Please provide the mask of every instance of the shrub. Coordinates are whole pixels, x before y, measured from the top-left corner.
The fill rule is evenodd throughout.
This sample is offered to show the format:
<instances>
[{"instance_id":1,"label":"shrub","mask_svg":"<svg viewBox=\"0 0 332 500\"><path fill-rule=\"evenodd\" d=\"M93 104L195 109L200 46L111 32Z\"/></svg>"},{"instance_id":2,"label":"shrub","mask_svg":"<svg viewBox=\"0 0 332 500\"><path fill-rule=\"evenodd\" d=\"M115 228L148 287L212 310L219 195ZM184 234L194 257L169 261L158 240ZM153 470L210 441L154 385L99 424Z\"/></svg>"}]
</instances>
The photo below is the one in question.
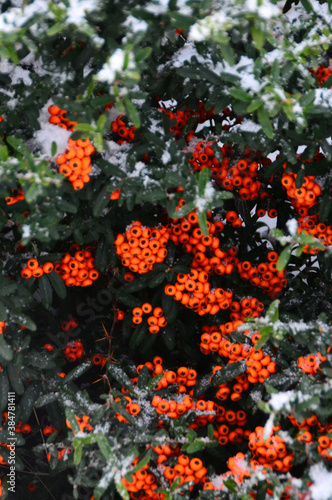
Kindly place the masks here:
<instances>
[{"instance_id":1,"label":"shrub","mask_svg":"<svg viewBox=\"0 0 332 500\"><path fill-rule=\"evenodd\" d=\"M233 498L261 500L265 498L327 500L332 497L331 482L332 437L331 220L331 58L330 4L307 0L297 6L273 2L159 1L7 1L1 5L0 212L1 245L0 324L1 498L116 499L148 500Z\"/></svg>"}]
</instances>

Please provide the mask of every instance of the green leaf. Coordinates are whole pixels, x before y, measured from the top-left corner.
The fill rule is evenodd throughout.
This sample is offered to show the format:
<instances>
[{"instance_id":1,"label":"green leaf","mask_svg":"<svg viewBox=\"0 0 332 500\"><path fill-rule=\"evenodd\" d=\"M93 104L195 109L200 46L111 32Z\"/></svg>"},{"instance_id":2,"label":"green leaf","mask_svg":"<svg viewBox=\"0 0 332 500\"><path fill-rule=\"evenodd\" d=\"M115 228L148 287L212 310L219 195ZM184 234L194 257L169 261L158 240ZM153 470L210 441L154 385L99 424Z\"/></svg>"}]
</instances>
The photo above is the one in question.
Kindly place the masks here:
<instances>
[{"instance_id":1,"label":"green leaf","mask_svg":"<svg viewBox=\"0 0 332 500\"><path fill-rule=\"evenodd\" d=\"M122 483L121 478L115 478L115 484L117 491L123 500L130 500L130 497L128 492L124 485Z\"/></svg>"},{"instance_id":2,"label":"green leaf","mask_svg":"<svg viewBox=\"0 0 332 500\"><path fill-rule=\"evenodd\" d=\"M42 303L45 309L49 309L52 304L52 288L48 279L46 275L44 274L39 278L38 279L38 284Z\"/></svg>"},{"instance_id":3,"label":"green leaf","mask_svg":"<svg viewBox=\"0 0 332 500\"><path fill-rule=\"evenodd\" d=\"M255 345L255 349L256 351L260 349L268 340L273 330L273 327L270 325L268 325L259 330L261 331L258 332L260 333L261 337Z\"/></svg>"},{"instance_id":4,"label":"green leaf","mask_svg":"<svg viewBox=\"0 0 332 500\"><path fill-rule=\"evenodd\" d=\"M47 30L46 34L51 37L61 32L64 28L64 23L57 23L55 24Z\"/></svg>"},{"instance_id":5,"label":"green leaf","mask_svg":"<svg viewBox=\"0 0 332 500\"><path fill-rule=\"evenodd\" d=\"M75 126L75 131L90 132L96 131L95 130L95 128L91 125L88 123L77 123Z\"/></svg>"},{"instance_id":6,"label":"green leaf","mask_svg":"<svg viewBox=\"0 0 332 500\"><path fill-rule=\"evenodd\" d=\"M89 360L82 363L78 366L73 369L67 374L65 378L61 379L61 385L63 386L74 380L79 377L85 373L93 366L93 361Z\"/></svg>"},{"instance_id":7,"label":"green leaf","mask_svg":"<svg viewBox=\"0 0 332 500\"><path fill-rule=\"evenodd\" d=\"M11 319L17 323L24 326L30 330L35 331L37 327L36 326L36 325L29 317L22 313L19 313L11 312Z\"/></svg>"},{"instance_id":8,"label":"green leaf","mask_svg":"<svg viewBox=\"0 0 332 500\"><path fill-rule=\"evenodd\" d=\"M266 136L270 139L274 138L274 133L271 121L268 113L264 107L260 107L257 111L257 114L259 122Z\"/></svg>"},{"instance_id":9,"label":"green leaf","mask_svg":"<svg viewBox=\"0 0 332 500\"><path fill-rule=\"evenodd\" d=\"M77 213L77 207L75 204L68 201L61 197L59 199L58 196L55 200L56 206L65 212L67 212L75 214Z\"/></svg>"},{"instance_id":10,"label":"green leaf","mask_svg":"<svg viewBox=\"0 0 332 500\"><path fill-rule=\"evenodd\" d=\"M212 382L211 380L212 385L220 385L224 383L234 379L237 376L241 374L245 371L247 367L244 361L236 361L236 362L229 364L221 370L216 373L212 378Z\"/></svg>"},{"instance_id":11,"label":"green leaf","mask_svg":"<svg viewBox=\"0 0 332 500\"><path fill-rule=\"evenodd\" d=\"M0 321L6 321L7 319L7 312L5 307L3 303L0 300Z\"/></svg>"},{"instance_id":12,"label":"green leaf","mask_svg":"<svg viewBox=\"0 0 332 500\"><path fill-rule=\"evenodd\" d=\"M204 167L200 172L198 178L198 192L199 196L204 196L206 186L209 180L210 172L208 168Z\"/></svg>"},{"instance_id":13,"label":"green leaf","mask_svg":"<svg viewBox=\"0 0 332 500\"><path fill-rule=\"evenodd\" d=\"M100 450L104 456L107 462L109 462L109 461L113 455L112 449L108 441L106 436L102 434L97 434L96 433L95 438Z\"/></svg>"},{"instance_id":14,"label":"green leaf","mask_svg":"<svg viewBox=\"0 0 332 500\"><path fill-rule=\"evenodd\" d=\"M280 300L276 299L270 304L266 313L266 316L270 321L274 322L278 321L279 317L279 310Z\"/></svg>"},{"instance_id":15,"label":"green leaf","mask_svg":"<svg viewBox=\"0 0 332 500\"><path fill-rule=\"evenodd\" d=\"M255 25L254 24L251 28L251 34L257 49L260 51L263 47L264 43L265 35L263 31L259 26Z\"/></svg>"},{"instance_id":16,"label":"green leaf","mask_svg":"<svg viewBox=\"0 0 332 500\"><path fill-rule=\"evenodd\" d=\"M144 320L135 330L133 335L132 336L129 343L129 347L132 349L136 349L142 342L144 338L147 331L147 324Z\"/></svg>"},{"instance_id":17,"label":"green leaf","mask_svg":"<svg viewBox=\"0 0 332 500\"><path fill-rule=\"evenodd\" d=\"M120 385L132 391L134 388L132 383L129 377L128 376L120 367L113 363L108 363L107 368L112 377L116 379Z\"/></svg>"},{"instance_id":18,"label":"green leaf","mask_svg":"<svg viewBox=\"0 0 332 500\"><path fill-rule=\"evenodd\" d=\"M162 330L161 335L163 341L166 347L170 352L174 350L176 346L176 341L174 329L169 325L165 325L167 326Z\"/></svg>"},{"instance_id":19,"label":"green leaf","mask_svg":"<svg viewBox=\"0 0 332 500\"><path fill-rule=\"evenodd\" d=\"M102 188L101 190L96 197L93 207L93 216L95 217L99 217L110 201L110 194L107 189L108 187L106 183Z\"/></svg>"},{"instance_id":20,"label":"green leaf","mask_svg":"<svg viewBox=\"0 0 332 500\"><path fill-rule=\"evenodd\" d=\"M196 453L204 449L206 445L207 444L203 441L197 440L192 443L191 442L187 448L186 447L186 452L190 454L192 453Z\"/></svg>"},{"instance_id":21,"label":"green leaf","mask_svg":"<svg viewBox=\"0 0 332 500\"><path fill-rule=\"evenodd\" d=\"M205 236L209 234L209 232L207 224L207 216L206 212L199 212L197 213L198 217L199 226Z\"/></svg>"},{"instance_id":22,"label":"green leaf","mask_svg":"<svg viewBox=\"0 0 332 500\"><path fill-rule=\"evenodd\" d=\"M7 368L10 383L12 387L16 393L17 394L21 396L24 392L24 385L20 375L17 368L12 363L8 363Z\"/></svg>"},{"instance_id":23,"label":"green leaf","mask_svg":"<svg viewBox=\"0 0 332 500\"><path fill-rule=\"evenodd\" d=\"M0 145L0 161L5 161L7 160L9 155L7 146L4 145Z\"/></svg>"},{"instance_id":24,"label":"green leaf","mask_svg":"<svg viewBox=\"0 0 332 500\"><path fill-rule=\"evenodd\" d=\"M0 334L0 349L1 357L7 361L11 361L13 358L13 352L10 346L8 345L3 337L3 334Z\"/></svg>"},{"instance_id":25,"label":"green leaf","mask_svg":"<svg viewBox=\"0 0 332 500\"><path fill-rule=\"evenodd\" d=\"M141 49L135 54L135 61L138 65L139 64L149 58L152 52L152 48L150 47L146 47Z\"/></svg>"},{"instance_id":26,"label":"green leaf","mask_svg":"<svg viewBox=\"0 0 332 500\"><path fill-rule=\"evenodd\" d=\"M250 94L239 88L233 88L229 90L230 95L236 99L242 101L246 102L250 102L252 101L252 97Z\"/></svg>"},{"instance_id":27,"label":"green leaf","mask_svg":"<svg viewBox=\"0 0 332 500\"><path fill-rule=\"evenodd\" d=\"M8 400L9 384L7 373L6 373L3 368L0 372L0 412L7 411ZM0 344L0 349L2 349L1 345Z\"/></svg>"},{"instance_id":28,"label":"green leaf","mask_svg":"<svg viewBox=\"0 0 332 500\"><path fill-rule=\"evenodd\" d=\"M83 447L81 443L77 443L75 446L74 453L74 461L75 465L79 465L81 461L82 457Z\"/></svg>"},{"instance_id":29,"label":"green leaf","mask_svg":"<svg viewBox=\"0 0 332 500\"><path fill-rule=\"evenodd\" d=\"M74 412L71 408L67 407L65 409L65 414L70 424L71 428L74 433L78 433L80 432L80 428Z\"/></svg>"},{"instance_id":30,"label":"green leaf","mask_svg":"<svg viewBox=\"0 0 332 500\"><path fill-rule=\"evenodd\" d=\"M129 97L125 97L124 99L125 105L129 115L129 117L132 122L137 129L141 126L141 120L140 115L136 107L130 99Z\"/></svg>"},{"instance_id":31,"label":"green leaf","mask_svg":"<svg viewBox=\"0 0 332 500\"><path fill-rule=\"evenodd\" d=\"M277 271L282 271L287 265L289 261L291 256L292 248L291 246L286 246L279 256L276 267Z\"/></svg>"},{"instance_id":32,"label":"green leaf","mask_svg":"<svg viewBox=\"0 0 332 500\"><path fill-rule=\"evenodd\" d=\"M56 155L57 151L57 143L53 141L52 140L51 149L51 155L54 156Z\"/></svg>"},{"instance_id":33,"label":"green leaf","mask_svg":"<svg viewBox=\"0 0 332 500\"><path fill-rule=\"evenodd\" d=\"M67 293L66 286L60 276L54 271L53 271L47 275L51 284L56 293L59 297L63 299L66 297Z\"/></svg>"},{"instance_id":34,"label":"green leaf","mask_svg":"<svg viewBox=\"0 0 332 500\"><path fill-rule=\"evenodd\" d=\"M253 100L252 101L249 105L246 112L251 113L257 110L263 105L263 101L259 98Z\"/></svg>"},{"instance_id":35,"label":"green leaf","mask_svg":"<svg viewBox=\"0 0 332 500\"><path fill-rule=\"evenodd\" d=\"M50 392L46 394L44 394L38 398L35 402L35 406L37 407L41 407L48 404L53 402L57 400L59 393L57 392Z\"/></svg>"}]
</instances>

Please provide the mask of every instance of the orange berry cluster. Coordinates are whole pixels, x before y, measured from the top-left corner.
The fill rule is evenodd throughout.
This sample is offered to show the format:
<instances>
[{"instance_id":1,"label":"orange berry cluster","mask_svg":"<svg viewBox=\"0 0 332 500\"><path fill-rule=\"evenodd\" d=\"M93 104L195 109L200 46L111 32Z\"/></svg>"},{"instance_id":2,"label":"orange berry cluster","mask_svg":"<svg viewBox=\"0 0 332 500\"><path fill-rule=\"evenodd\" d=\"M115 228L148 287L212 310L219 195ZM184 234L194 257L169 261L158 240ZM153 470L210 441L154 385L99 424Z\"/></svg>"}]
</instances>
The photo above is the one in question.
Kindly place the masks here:
<instances>
[{"instance_id":1,"label":"orange berry cluster","mask_svg":"<svg viewBox=\"0 0 332 500\"><path fill-rule=\"evenodd\" d=\"M177 109L172 111L161 107L160 111L164 111L170 120L176 120L176 124L169 128L170 131L174 132L175 139L176 141L180 139L183 129L190 118L196 118L198 121L198 123L204 123L205 121L213 119L214 115L213 108L209 111L205 110L205 104L200 100L198 110L190 110L190 108L186 108L185 110L181 110ZM191 130L186 137L186 141L190 142L191 138L194 137L194 130ZM226 117L226 111L225 114Z\"/></svg>"},{"instance_id":2,"label":"orange berry cluster","mask_svg":"<svg viewBox=\"0 0 332 500\"><path fill-rule=\"evenodd\" d=\"M73 131L74 127L77 123L76 121L71 121L66 118L65 115L67 111L55 105L51 105L53 106L49 106L48 111L50 114L49 123L51 123L57 125L66 130Z\"/></svg>"},{"instance_id":3,"label":"orange berry cluster","mask_svg":"<svg viewBox=\"0 0 332 500\"><path fill-rule=\"evenodd\" d=\"M323 66L324 65L320 65L317 69L318 70L310 70L310 72L316 76L318 81L319 86L321 86L323 82L327 81L330 77L331 77L332 73L331 69Z\"/></svg>"},{"instance_id":4,"label":"orange berry cluster","mask_svg":"<svg viewBox=\"0 0 332 500\"><path fill-rule=\"evenodd\" d=\"M224 290L221 288L211 289L211 285L208 281L208 274L204 271L199 272L195 269L191 269L190 273L186 274L180 273L177 276L177 281L174 286L172 285L166 285L164 290L166 295L172 296L175 300L179 301L188 308L193 310L201 316L208 314L214 315L219 311L229 308L233 294L232 290Z\"/></svg>"},{"instance_id":5,"label":"orange berry cluster","mask_svg":"<svg viewBox=\"0 0 332 500\"><path fill-rule=\"evenodd\" d=\"M274 427L269 436L265 441L264 438L264 427L259 426L249 435L249 447L253 454L254 459L250 459L250 465L254 468L257 466L261 465L265 467L272 468L276 471L286 473L290 470L294 462L294 456L288 453L284 440L274 432L281 429L278 427Z\"/></svg>"},{"instance_id":6,"label":"orange berry cluster","mask_svg":"<svg viewBox=\"0 0 332 500\"><path fill-rule=\"evenodd\" d=\"M188 161L194 167L194 171L199 171L206 167L211 169L213 173L212 177L217 184L221 184L224 189L231 190L238 189L239 196L244 200L255 200L259 198L262 184L257 178L259 167L258 161L253 161L256 155L256 153L246 148L244 157L236 161L231 158L232 147L225 144L219 149L223 157L221 163L216 157L213 148L213 141L200 141L197 144L192 158ZM272 160L265 158L260 160L261 164L268 165ZM236 164L231 166L231 162Z\"/></svg>"},{"instance_id":7,"label":"orange berry cluster","mask_svg":"<svg viewBox=\"0 0 332 500\"><path fill-rule=\"evenodd\" d=\"M27 266L22 269L21 271L21 275L24 279L28 279L32 277L37 277L37 278L41 277L44 273L48 274L52 272L54 268L54 264L50 262L47 262L43 265L39 264L37 259L29 259L27 263Z\"/></svg>"},{"instance_id":8,"label":"orange berry cluster","mask_svg":"<svg viewBox=\"0 0 332 500\"><path fill-rule=\"evenodd\" d=\"M131 481L128 481L124 476L122 479L122 483L129 493L130 497L135 500L139 499L142 500L163 500L167 495L163 493L159 493L156 491L159 486L158 486L156 478L154 474L148 471L149 463L141 469L132 474L131 475ZM138 458L136 458L132 463L133 466L137 465L138 461ZM140 492L142 493L139 496L136 494Z\"/></svg>"},{"instance_id":9,"label":"orange berry cluster","mask_svg":"<svg viewBox=\"0 0 332 500\"><path fill-rule=\"evenodd\" d=\"M0 321L0 334L4 334L2 333L6 330L6 326L4 321Z\"/></svg>"},{"instance_id":10,"label":"orange berry cluster","mask_svg":"<svg viewBox=\"0 0 332 500\"><path fill-rule=\"evenodd\" d=\"M70 454L71 452L72 451L68 448L62 448L57 450L58 454L58 461L62 460L64 457L65 453ZM48 461L50 462L51 460L51 454L49 451L46 456ZM29 491L35 491L36 488L33 489Z\"/></svg>"},{"instance_id":11,"label":"orange berry cluster","mask_svg":"<svg viewBox=\"0 0 332 500\"><path fill-rule=\"evenodd\" d=\"M307 216L298 218L298 234L300 234L303 230L306 234L310 234L319 239L322 244L326 247L332 245L332 225L327 226L323 223L315 223L314 218L309 216ZM303 249L304 253L316 254L320 251L323 249L317 248L310 248L309 245L305 245Z\"/></svg>"},{"instance_id":12,"label":"orange berry cluster","mask_svg":"<svg viewBox=\"0 0 332 500\"><path fill-rule=\"evenodd\" d=\"M230 317L233 322L238 321L242 321L249 317L256 318L260 316L264 310L264 304L254 297L243 297L240 302L236 301L232 301L230 308L231 312Z\"/></svg>"},{"instance_id":13,"label":"orange berry cluster","mask_svg":"<svg viewBox=\"0 0 332 500\"><path fill-rule=\"evenodd\" d=\"M258 286L263 289L263 293L271 298L276 298L278 295L287 284L287 279L285 278L286 270L277 271L276 265L277 265L278 256L277 252L272 251L268 253L267 258L268 262L259 264L255 268L249 261L239 262L237 264L237 270L241 278L250 282L251 286Z\"/></svg>"},{"instance_id":14,"label":"orange berry cluster","mask_svg":"<svg viewBox=\"0 0 332 500\"><path fill-rule=\"evenodd\" d=\"M310 374L315 374L320 370L319 365L323 362L327 360L327 356L322 356L320 352L316 352L318 353L316 355L312 354L307 355L306 357L300 356L297 360L297 364L300 369L305 373Z\"/></svg>"},{"instance_id":15,"label":"orange berry cluster","mask_svg":"<svg viewBox=\"0 0 332 500\"><path fill-rule=\"evenodd\" d=\"M116 251L124 266L128 267L133 272L140 274L146 273L153 269L154 263L159 263L163 262L167 255L167 251L166 246L170 237L163 224L153 228L146 227L139 221L133 221L127 228L124 234L118 234L115 241Z\"/></svg>"},{"instance_id":16,"label":"orange berry cluster","mask_svg":"<svg viewBox=\"0 0 332 500\"><path fill-rule=\"evenodd\" d=\"M97 280L99 276L98 271L94 268L95 260L92 256L91 247L88 247L83 251L79 245L74 244L71 248L76 251L73 256L66 252L61 259L61 262L55 265L55 270L67 286L82 286L84 287L92 285L93 281Z\"/></svg>"},{"instance_id":17,"label":"orange berry cluster","mask_svg":"<svg viewBox=\"0 0 332 500\"><path fill-rule=\"evenodd\" d=\"M18 194L14 196L6 197L5 200L7 205L11 205L16 203L21 200L24 200L25 198L25 196L21 188L19 188L19 192ZM12 191L14 191L13 188Z\"/></svg>"},{"instance_id":18,"label":"orange berry cluster","mask_svg":"<svg viewBox=\"0 0 332 500\"><path fill-rule=\"evenodd\" d=\"M75 415L75 418L77 422L81 432L84 432L84 430L90 431L94 429L93 428L89 423L90 416L84 414L82 418ZM70 423L68 419L66 419L66 424L68 428L72 430L71 424ZM73 430L74 434L76 433Z\"/></svg>"},{"instance_id":19,"label":"orange berry cluster","mask_svg":"<svg viewBox=\"0 0 332 500\"><path fill-rule=\"evenodd\" d=\"M148 314L152 312L152 314L148 317L147 321L149 325L149 332L153 334L158 333L161 328L167 325L167 322L163 313L163 309L160 307L155 307L154 310L150 303L146 302L140 307L135 307L132 311L132 320L135 325L139 325L143 320L143 313Z\"/></svg>"},{"instance_id":20,"label":"orange berry cluster","mask_svg":"<svg viewBox=\"0 0 332 500\"><path fill-rule=\"evenodd\" d=\"M135 403L132 402L132 398L128 396L124 396L125 409L131 414L131 415L136 416L140 413L141 409L139 404ZM128 420L120 413L118 411L115 415L115 416L119 421L125 423L129 424ZM114 400L115 402L119 402L123 403L120 397L115 397Z\"/></svg>"},{"instance_id":21,"label":"orange berry cluster","mask_svg":"<svg viewBox=\"0 0 332 500\"><path fill-rule=\"evenodd\" d=\"M246 364L248 367L247 371L248 375L248 381L251 383L263 383L269 376L277 371L277 366L275 362L270 359L272 358L268 355L263 353L262 349L258 349L257 351L253 349L250 354L246 360Z\"/></svg>"},{"instance_id":22,"label":"orange berry cluster","mask_svg":"<svg viewBox=\"0 0 332 500\"><path fill-rule=\"evenodd\" d=\"M224 225L221 221L207 222L209 234L205 236L199 227L197 213L193 211L186 216L182 218L177 222L171 221L166 227L171 239L175 245L182 245L182 249L184 253L192 253L194 257L190 267L208 273L214 272L219 275L227 274L231 274L234 268L234 263L237 262L235 256L237 252L235 246L226 252L219 248L220 242L217 234L223 230ZM180 200L180 207L184 200Z\"/></svg>"},{"instance_id":23,"label":"orange berry cluster","mask_svg":"<svg viewBox=\"0 0 332 500\"><path fill-rule=\"evenodd\" d=\"M64 321L61 325L61 329L64 331L68 331L72 329L72 328L76 328L80 325L79 324L74 318L72 318L67 322L68 321Z\"/></svg>"},{"instance_id":24,"label":"orange berry cluster","mask_svg":"<svg viewBox=\"0 0 332 500\"><path fill-rule=\"evenodd\" d=\"M155 447L152 446L152 450L158 455L156 462L158 464L165 462L170 458L177 456L180 454L180 447L178 443L174 444L168 444L170 445L166 444L158 445Z\"/></svg>"},{"instance_id":25,"label":"orange berry cluster","mask_svg":"<svg viewBox=\"0 0 332 500\"><path fill-rule=\"evenodd\" d=\"M202 460L194 456L191 460L187 455L182 454L178 456L177 461L173 467L165 467L163 473L164 477L169 481L170 485L177 479L180 478L179 486L185 483L193 482L194 484L188 488L191 492L195 484L205 483L204 482L206 478L207 470L203 465Z\"/></svg>"},{"instance_id":26,"label":"orange berry cluster","mask_svg":"<svg viewBox=\"0 0 332 500\"><path fill-rule=\"evenodd\" d=\"M69 362L74 362L78 359L82 358L82 357L85 353L82 342L78 340L76 340L69 343L68 343L63 352Z\"/></svg>"},{"instance_id":27,"label":"orange berry cluster","mask_svg":"<svg viewBox=\"0 0 332 500\"><path fill-rule=\"evenodd\" d=\"M241 410L236 411L232 410L227 411L221 406L219 406L219 414L216 421L221 424L214 432L214 437L218 440L219 444L224 446L228 443L236 444L238 445L242 443L244 439L249 440L250 430L244 430L243 426L247 424L247 416L245 411ZM230 430L230 426L237 426L232 430Z\"/></svg>"},{"instance_id":28,"label":"orange berry cluster","mask_svg":"<svg viewBox=\"0 0 332 500\"><path fill-rule=\"evenodd\" d=\"M102 367L105 366L107 359L107 358L98 354L94 355L93 354L92 358L91 358L95 366L97 366L101 365Z\"/></svg>"},{"instance_id":29,"label":"orange berry cluster","mask_svg":"<svg viewBox=\"0 0 332 500\"><path fill-rule=\"evenodd\" d=\"M299 431L297 437L297 441L311 444L316 442L318 445L318 451L324 460L332 460L332 439L330 438L332 430L332 423L328 423L323 426L318 420L317 416L313 414L310 418L305 419L304 418L302 422L298 422L293 415L289 415L288 417L291 422L293 426L298 427ZM314 437L315 427L317 432L322 435Z\"/></svg>"},{"instance_id":30,"label":"orange berry cluster","mask_svg":"<svg viewBox=\"0 0 332 500\"><path fill-rule=\"evenodd\" d=\"M224 338L223 339L222 334L226 334L231 333L237 329L237 327L244 323L242 321L237 321L233 322L229 322L223 325L218 326L214 325L204 325L202 328L203 333L201 337L200 349L202 353L207 355L213 352L217 352L221 355L228 357L232 356L230 352L232 344ZM225 354L225 351L229 353L229 355Z\"/></svg>"},{"instance_id":31,"label":"orange berry cluster","mask_svg":"<svg viewBox=\"0 0 332 500\"><path fill-rule=\"evenodd\" d=\"M56 162L59 166L59 173L63 174L72 184L73 188L77 191L82 189L85 183L90 182L90 177L89 175L92 169L91 164L91 155L95 152L95 148L91 143L89 138L85 139L79 139L75 141L69 137L68 146L64 153L56 157Z\"/></svg>"},{"instance_id":32,"label":"orange berry cluster","mask_svg":"<svg viewBox=\"0 0 332 500\"><path fill-rule=\"evenodd\" d=\"M134 140L135 136L136 127L134 126L128 127L124 121L123 120L124 115L119 115L115 120L111 122L111 130L112 132L117 134L121 138L116 141L118 143L116 144L121 144L125 142L131 142Z\"/></svg>"},{"instance_id":33,"label":"orange berry cluster","mask_svg":"<svg viewBox=\"0 0 332 500\"><path fill-rule=\"evenodd\" d=\"M288 198L289 198L296 211L300 213L301 216L304 216L308 214L308 210L317 203L317 199L321 193L321 189L319 185L315 181L315 176L305 176L304 181L301 187L299 188L296 187L296 182L297 174L290 172L289 174L283 173L281 181L282 185L286 189ZM286 164L283 166L286 167Z\"/></svg>"}]
</instances>

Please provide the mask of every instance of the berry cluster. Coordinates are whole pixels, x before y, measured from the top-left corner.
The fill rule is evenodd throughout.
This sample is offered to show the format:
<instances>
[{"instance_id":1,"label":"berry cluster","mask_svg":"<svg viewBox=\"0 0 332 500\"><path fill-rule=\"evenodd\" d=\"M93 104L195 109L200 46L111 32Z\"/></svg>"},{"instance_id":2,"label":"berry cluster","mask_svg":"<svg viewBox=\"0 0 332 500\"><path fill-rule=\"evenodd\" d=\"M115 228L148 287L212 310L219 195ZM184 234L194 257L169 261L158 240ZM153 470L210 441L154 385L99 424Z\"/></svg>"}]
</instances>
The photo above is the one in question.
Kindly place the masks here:
<instances>
[{"instance_id":1,"label":"berry cluster","mask_svg":"<svg viewBox=\"0 0 332 500\"><path fill-rule=\"evenodd\" d=\"M75 340L68 343L63 352L68 362L74 362L78 359L81 359L85 353L82 342L78 340Z\"/></svg>"},{"instance_id":2,"label":"berry cluster","mask_svg":"<svg viewBox=\"0 0 332 500\"><path fill-rule=\"evenodd\" d=\"M17 195L10 196L5 198L6 203L7 205L11 205L16 203L21 200L24 200L25 198L25 196L21 188L19 188L19 191ZM13 188L12 191L14 191Z\"/></svg>"},{"instance_id":3,"label":"berry cluster","mask_svg":"<svg viewBox=\"0 0 332 500\"><path fill-rule=\"evenodd\" d=\"M127 228L125 234L118 234L115 241L116 251L124 266L129 268L132 272L136 272L140 274L144 274L153 269L153 264L163 262L167 254L166 246L170 236L163 225L154 228L144 227L140 221L133 221Z\"/></svg>"},{"instance_id":4,"label":"berry cluster","mask_svg":"<svg viewBox=\"0 0 332 500\"><path fill-rule=\"evenodd\" d=\"M111 131L119 136L119 139L116 140L117 144L122 144L125 142L131 142L134 140L135 136L136 127L134 126L127 126L124 120L123 121L124 115L119 115L116 119L111 122Z\"/></svg>"},{"instance_id":5,"label":"berry cluster","mask_svg":"<svg viewBox=\"0 0 332 500\"><path fill-rule=\"evenodd\" d=\"M28 279L32 277L38 278L45 274L43 273L48 274L52 272L54 268L54 264L51 262L47 262L43 265L39 264L38 260L33 258L34 259L29 259L27 263L27 266L22 269L21 271L21 275L24 279Z\"/></svg>"},{"instance_id":6,"label":"berry cluster","mask_svg":"<svg viewBox=\"0 0 332 500\"><path fill-rule=\"evenodd\" d=\"M49 105L48 111L50 114L49 123L57 125L66 130L73 131L74 127L77 123L76 121L72 121L68 120L65 116L67 112L67 111L55 105L51 105L50 107Z\"/></svg>"},{"instance_id":7,"label":"berry cluster","mask_svg":"<svg viewBox=\"0 0 332 500\"><path fill-rule=\"evenodd\" d=\"M249 435L249 447L252 452L254 458L250 460L251 467L255 467L261 465L265 467L273 468L276 471L286 473L290 470L294 462L294 456L288 453L284 440L279 435L275 434L275 431L280 430L280 427L274 427L269 436L265 441L264 436L264 427L259 426Z\"/></svg>"},{"instance_id":8,"label":"berry cluster","mask_svg":"<svg viewBox=\"0 0 332 500\"><path fill-rule=\"evenodd\" d=\"M195 269L191 269L190 273L186 274L180 273L177 276L177 282L173 285L165 285L165 294L173 297L177 301L179 301L188 308L193 310L201 316L208 314L214 315L219 311L229 308L232 301L233 292L230 290L224 290L220 288L211 289L211 285L208 281L208 274L204 271L199 272Z\"/></svg>"},{"instance_id":9,"label":"berry cluster","mask_svg":"<svg viewBox=\"0 0 332 500\"><path fill-rule=\"evenodd\" d=\"M187 455L182 454L178 456L177 461L173 467L168 466L164 468L163 473L164 477L167 479L170 485L177 479L179 478L179 485L188 482L192 482L195 483L188 488L191 492L195 484L201 483L203 484L206 478L207 472L208 472L201 459L194 457L190 459Z\"/></svg>"},{"instance_id":10,"label":"berry cluster","mask_svg":"<svg viewBox=\"0 0 332 500\"><path fill-rule=\"evenodd\" d=\"M90 177L89 175L92 169L91 164L91 155L95 152L95 148L91 143L89 138L85 139L79 139L75 141L69 138L68 142L68 146L64 153L56 157L56 161L59 166L59 173L63 174L72 184L73 188L77 191L82 189L85 183L90 182Z\"/></svg>"},{"instance_id":11,"label":"berry cluster","mask_svg":"<svg viewBox=\"0 0 332 500\"><path fill-rule=\"evenodd\" d=\"M89 431L93 430L93 428L89 423L90 416L84 414L82 418L75 415L75 418L79 427L81 432L84 432L85 430ZM72 428L70 423L68 419L66 419L66 424L68 428L72 430L74 434L75 434L74 430Z\"/></svg>"},{"instance_id":12,"label":"berry cluster","mask_svg":"<svg viewBox=\"0 0 332 500\"><path fill-rule=\"evenodd\" d=\"M122 483L123 485L129 493L130 497L135 500L139 498L142 500L144 499L157 500L163 500L166 496L166 494L161 494L156 491L159 486L158 486L156 478L154 474L148 471L149 463L141 469L131 474L131 479L129 482L124 476L122 479ZM138 462L138 458L137 457L132 463L133 468ZM139 496L136 494L140 492L142 493Z\"/></svg>"},{"instance_id":13,"label":"berry cluster","mask_svg":"<svg viewBox=\"0 0 332 500\"><path fill-rule=\"evenodd\" d=\"M278 256L277 252L272 251L267 254L267 263L261 263L255 268L249 261L239 262L237 264L237 270L241 278L250 282L251 286L257 286L263 289L263 293L271 298L276 298L287 284L287 280L285 276L285 270L277 271L277 264Z\"/></svg>"},{"instance_id":14,"label":"berry cluster","mask_svg":"<svg viewBox=\"0 0 332 500\"><path fill-rule=\"evenodd\" d=\"M318 83L319 87L320 86L331 77L332 73L331 69L327 67L324 67L324 65L320 65L316 70L311 69L310 72L317 77Z\"/></svg>"},{"instance_id":15,"label":"berry cluster","mask_svg":"<svg viewBox=\"0 0 332 500\"><path fill-rule=\"evenodd\" d=\"M316 352L318 353L316 355L312 354L307 355L306 357L300 356L297 360L297 364L300 369L305 373L310 374L316 374L320 369L319 367L321 363L327 360L327 356L322 356L320 352Z\"/></svg>"},{"instance_id":16,"label":"berry cluster","mask_svg":"<svg viewBox=\"0 0 332 500\"><path fill-rule=\"evenodd\" d=\"M148 317L147 321L149 325L149 329L150 333L154 334L158 333L161 328L167 325L167 322L164 315L162 307L155 307L154 310L150 303L146 302L140 307L135 307L132 311L132 320L135 325L139 325L143 320L143 313L148 314L153 313Z\"/></svg>"},{"instance_id":17,"label":"berry cluster","mask_svg":"<svg viewBox=\"0 0 332 500\"><path fill-rule=\"evenodd\" d=\"M73 257L70 253L65 253L61 259L61 262L56 264L54 269L65 283L68 286L82 286L84 287L92 285L93 281L97 280L99 276L98 272L95 268L95 261L91 251L92 247L88 247L83 251L78 244L74 244L71 248L75 253Z\"/></svg>"}]
</instances>

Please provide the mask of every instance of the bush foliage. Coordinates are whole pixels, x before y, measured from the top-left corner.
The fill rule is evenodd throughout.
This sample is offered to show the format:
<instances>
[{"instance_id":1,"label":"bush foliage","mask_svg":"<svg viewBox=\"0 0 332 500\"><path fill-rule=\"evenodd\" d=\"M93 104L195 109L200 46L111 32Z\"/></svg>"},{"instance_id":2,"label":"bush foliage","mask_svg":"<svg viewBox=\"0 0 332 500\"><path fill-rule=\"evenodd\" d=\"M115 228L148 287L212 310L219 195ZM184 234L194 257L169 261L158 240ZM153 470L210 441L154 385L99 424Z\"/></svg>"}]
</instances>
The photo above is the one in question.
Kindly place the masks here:
<instances>
[{"instance_id":1,"label":"bush foliage","mask_svg":"<svg viewBox=\"0 0 332 500\"><path fill-rule=\"evenodd\" d=\"M0 6L0 115L0 253L0 409L3 418L0 433L0 498L101 499L300 499L327 500L332 498L332 455L331 200L332 120L330 3L302 0L298 6L274 1L164 0L90 0L22 1L6 0Z\"/></svg>"}]
</instances>

